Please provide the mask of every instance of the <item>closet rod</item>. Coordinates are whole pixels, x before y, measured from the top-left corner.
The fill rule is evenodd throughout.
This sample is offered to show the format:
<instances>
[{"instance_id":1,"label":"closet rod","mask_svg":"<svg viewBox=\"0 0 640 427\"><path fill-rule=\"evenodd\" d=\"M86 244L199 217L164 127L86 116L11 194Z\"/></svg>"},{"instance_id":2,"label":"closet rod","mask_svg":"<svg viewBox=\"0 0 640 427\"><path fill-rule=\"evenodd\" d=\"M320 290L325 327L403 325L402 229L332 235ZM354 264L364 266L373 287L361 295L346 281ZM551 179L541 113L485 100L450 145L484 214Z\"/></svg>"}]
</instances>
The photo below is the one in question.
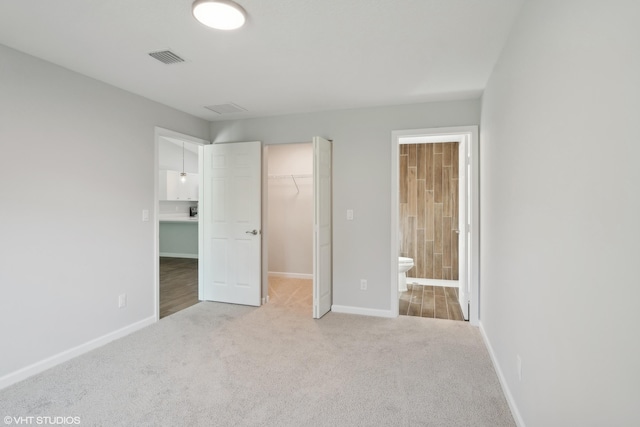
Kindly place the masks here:
<instances>
[{"instance_id":1,"label":"closet rod","mask_svg":"<svg viewBox=\"0 0 640 427\"><path fill-rule=\"evenodd\" d=\"M297 191L298 194L299 192L299 187L297 183L296 178L309 178L313 176L311 174L303 175L297 175L291 174L289 175L268 175L269 178L278 179L287 179L291 178L293 181Z\"/></svg>"},{"instance_id":2,"label":"closet rod","mask_svg":"<svg viewBox=\"0 0 640 427\"><path fill-rule=\"evenodd\" d=\"M287 174L283 175L268 175L268 178L278 179L282 179L297 178L311 178L313 174Z\"/></svg>"}]
</instances>

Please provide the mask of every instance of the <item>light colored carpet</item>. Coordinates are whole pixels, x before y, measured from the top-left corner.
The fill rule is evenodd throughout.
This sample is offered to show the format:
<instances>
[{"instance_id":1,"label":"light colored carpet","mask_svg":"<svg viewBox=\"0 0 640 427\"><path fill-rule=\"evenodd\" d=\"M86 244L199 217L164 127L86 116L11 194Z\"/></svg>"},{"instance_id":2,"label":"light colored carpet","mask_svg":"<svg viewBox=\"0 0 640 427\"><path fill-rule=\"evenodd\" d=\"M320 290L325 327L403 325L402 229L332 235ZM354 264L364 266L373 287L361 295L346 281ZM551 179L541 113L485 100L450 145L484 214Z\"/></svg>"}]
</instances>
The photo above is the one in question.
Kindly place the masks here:
<instances>
[{"instance_id":1,"label":"light colored carpet","mask_svg":"<svg viewBox=\"0 0 640 427\"><path fill-rule=\"evenodd\" d=\"M478 330L464 322L401 316L396 320L332 313L319 320L312 320L309 305L295 303L295 299L281 297L260 308L205 302L188 308L138 332L0 391L0 416L79 416L83 426L447 426L514 426L514 422Z\"/></svg>"}]
</instances>

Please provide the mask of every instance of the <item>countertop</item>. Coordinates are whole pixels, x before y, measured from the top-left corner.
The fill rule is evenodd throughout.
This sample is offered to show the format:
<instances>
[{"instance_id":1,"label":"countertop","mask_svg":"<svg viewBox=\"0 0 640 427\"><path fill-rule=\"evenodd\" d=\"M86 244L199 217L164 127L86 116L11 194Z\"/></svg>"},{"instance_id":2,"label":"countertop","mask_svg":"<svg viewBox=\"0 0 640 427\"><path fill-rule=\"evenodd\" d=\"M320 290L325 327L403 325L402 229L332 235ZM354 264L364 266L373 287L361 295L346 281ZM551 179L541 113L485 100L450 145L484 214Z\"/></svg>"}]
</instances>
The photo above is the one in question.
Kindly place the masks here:
<instances>
[{"instance_id":1,"label":"countertop","mask_svg":"<svg viewBox=\"0 0 640 427\"><path fill-rule=\"evenodd\" d=\"M170 214L166 215L160 215L159 218L159 222L164 223L162 222L183 223L198 223L198 218L197 216L193 217L191 217L187 215L175 215Z\"/></svg>"}]
</instances>

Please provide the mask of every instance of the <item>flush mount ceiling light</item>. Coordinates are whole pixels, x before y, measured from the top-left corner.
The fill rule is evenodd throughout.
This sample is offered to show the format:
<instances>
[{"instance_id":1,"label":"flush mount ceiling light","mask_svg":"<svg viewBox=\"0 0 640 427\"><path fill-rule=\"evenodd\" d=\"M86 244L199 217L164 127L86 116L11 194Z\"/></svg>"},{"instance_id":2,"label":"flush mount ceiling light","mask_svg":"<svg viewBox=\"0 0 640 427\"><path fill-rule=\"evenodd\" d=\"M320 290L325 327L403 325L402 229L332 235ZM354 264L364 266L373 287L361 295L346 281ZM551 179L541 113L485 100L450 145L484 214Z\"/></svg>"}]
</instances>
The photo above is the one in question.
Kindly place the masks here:
<instances>
[{"instance_id":1,"label":"flush mount ceiling light","mask_svg":"<svg viewBox=\"0 0 640 427\"><path fill-rule=\"evenodd\" d=\"M246 18L246 13L242 7L236 3L230 0L197 0L192 4L193 15L198 21L207 26L212 28L224 30L231 30L239 28L244 25Z\"/></svg>"}]
</instances>

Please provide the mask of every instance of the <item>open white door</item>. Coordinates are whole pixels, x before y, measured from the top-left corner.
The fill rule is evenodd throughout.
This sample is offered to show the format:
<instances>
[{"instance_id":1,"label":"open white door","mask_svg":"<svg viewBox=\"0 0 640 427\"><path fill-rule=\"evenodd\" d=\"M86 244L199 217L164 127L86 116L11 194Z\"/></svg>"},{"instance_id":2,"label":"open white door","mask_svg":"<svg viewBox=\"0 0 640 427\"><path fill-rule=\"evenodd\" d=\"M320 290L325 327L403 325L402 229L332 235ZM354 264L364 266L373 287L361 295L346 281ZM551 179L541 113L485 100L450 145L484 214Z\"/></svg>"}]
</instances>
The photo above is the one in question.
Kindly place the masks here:
<instances>
[{"instance_id":1,"label":"open white door","mask_svg":"<svg viewBox=\"0 0 640 427\"><path fill-rule=\"evenodd\" d=\"M331 142L319 137L313 137L314 166L313 170L314 192L314 224L313 259L313 318L320 318L331 309L332 299L332 149Z\"/></svg>"},{"instance_id":2,"label":"open white door","mask_svg":"<svg viewBox=\"0 0 640 427\"><path fill-rule=\"evenodd\" d=\"M205 145L203 149L201 194L199 206L201 244L199 250L199 299L205 300L257 306L261 305L261 179L262 153L261 142L251 142Z\"/></svg>"},{"instance_id":3,"label":"open white door","mask_svg":"<svg viewBox=\"0 0 640 427\"><path fill-rule=\"evenodd\" d=\"M469 320L470 286L470 279L467 259L468 253L469 232L468 221L469 192L470 188L469 183L470 171L469 152L469 137L465 135L459 143L459 156L458 160L459 164L458 169L459 173L458 184L458 211L458 264L459 268L458 277L458 291L459 303L465 320Z\"/></svg>"}]
</instances>

